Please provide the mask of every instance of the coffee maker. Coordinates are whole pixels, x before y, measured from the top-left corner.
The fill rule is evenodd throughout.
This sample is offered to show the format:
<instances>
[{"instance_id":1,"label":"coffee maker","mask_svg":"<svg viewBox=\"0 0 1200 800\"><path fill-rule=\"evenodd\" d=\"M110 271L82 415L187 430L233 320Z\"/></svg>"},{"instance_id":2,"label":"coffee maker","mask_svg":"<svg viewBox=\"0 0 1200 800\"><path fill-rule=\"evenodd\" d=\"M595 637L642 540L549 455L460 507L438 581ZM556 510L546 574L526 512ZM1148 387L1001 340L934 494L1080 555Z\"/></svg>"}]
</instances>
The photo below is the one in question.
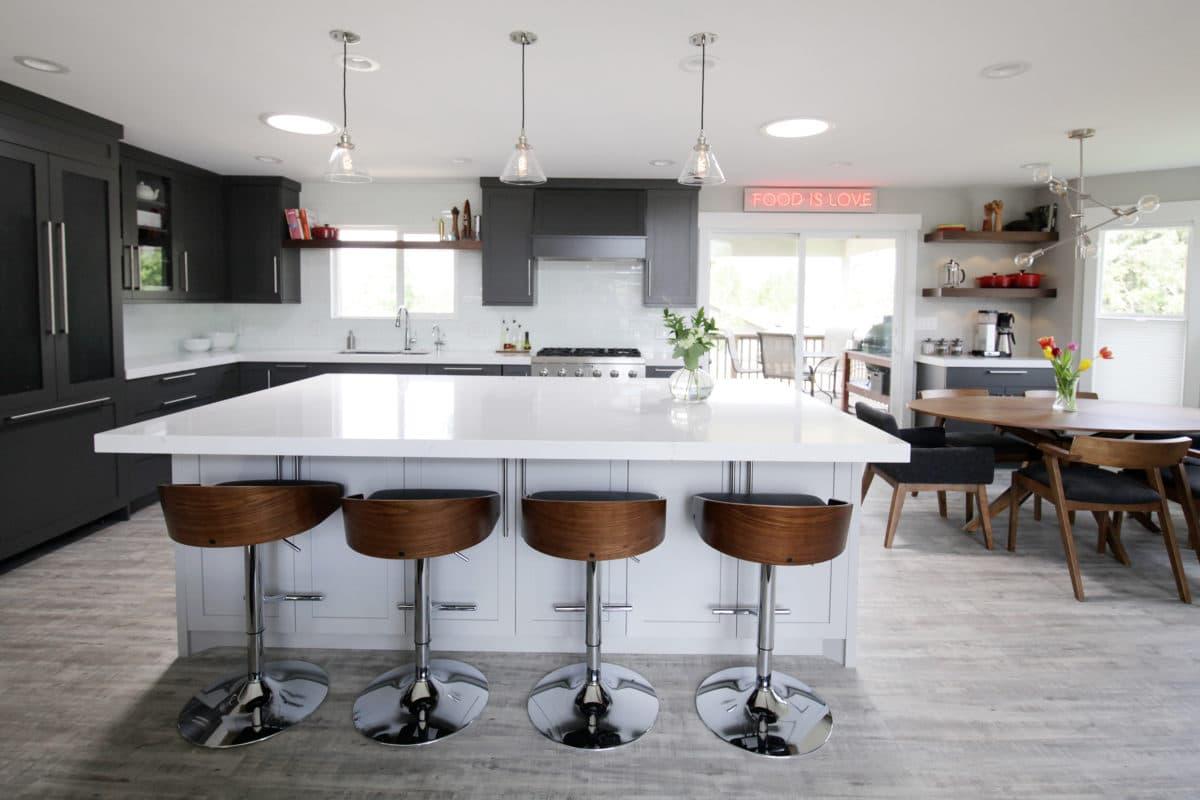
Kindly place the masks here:
<instances>
[{"instance_id":1,"label":"coffee maker","mask_svg":"<svg viewBox=\"0 0 1200 800\"><path fill-rule=\"evenodd\" d=\"M1012 345L1015 339L1013 331L1014 317L1013 313L982 309L977 312L971 355L975 356L992 357L1012 357Z\"/></svg>"}]
</instances>

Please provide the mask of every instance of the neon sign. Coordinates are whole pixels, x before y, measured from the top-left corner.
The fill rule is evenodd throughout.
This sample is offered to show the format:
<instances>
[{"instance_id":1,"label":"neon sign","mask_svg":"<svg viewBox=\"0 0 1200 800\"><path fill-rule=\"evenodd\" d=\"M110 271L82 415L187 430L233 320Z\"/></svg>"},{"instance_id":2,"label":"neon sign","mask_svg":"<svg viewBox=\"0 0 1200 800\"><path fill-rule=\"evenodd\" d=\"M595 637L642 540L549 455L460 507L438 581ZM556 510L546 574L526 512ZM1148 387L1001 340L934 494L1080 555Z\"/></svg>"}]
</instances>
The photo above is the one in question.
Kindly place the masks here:
<instances>
[{"instance_id":1,"label":"neon sign","mask_svg":"<svg viewBox=\"0 0 1200 800\"><path fill-rule=\"evenodd\" d=\"M743 210L749 212L817 213L874 213L877 209L877 194L875 188L847 187L744 187Z\"/></svg>"}]
</instances>

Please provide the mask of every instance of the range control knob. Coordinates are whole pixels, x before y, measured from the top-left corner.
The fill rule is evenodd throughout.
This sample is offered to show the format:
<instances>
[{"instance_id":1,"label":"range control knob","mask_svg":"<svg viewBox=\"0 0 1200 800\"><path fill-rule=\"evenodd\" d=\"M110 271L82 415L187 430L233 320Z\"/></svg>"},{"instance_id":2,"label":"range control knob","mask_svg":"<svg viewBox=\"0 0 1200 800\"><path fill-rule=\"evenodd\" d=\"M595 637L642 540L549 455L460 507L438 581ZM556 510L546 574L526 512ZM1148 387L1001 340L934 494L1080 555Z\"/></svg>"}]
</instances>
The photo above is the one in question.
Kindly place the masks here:
<instances>
[{"instance_id":1,"label":"range control knob","mask_svg":"<svg viewBox=\"0 0 1200 800\"><path fill-rule=\"evenodd\" d=\"M630 369L627 375L631 378L637 378L638 374L636 369Z\"/></svg>"},{"instance_id":2,"label":"range control knob","mask_svg":"<svg viewBox=\"0 0 1200 800\"><path fill-rule=\"evenodd\" d=\"M618 370L614 369L610 371L610 377L614 378L618 378L620 374Z\"/></svg>"},{"instance_id":3,"label":"range control knob","mask_svg":"<svg viewBox=\"0 0 1200 800\"><path fill-rule=\"evenodd\" d=\"M547 368L541 368L538 375L543 377L548 376L549 372Z\"/></svg>"},{"instance_id":4,"label":"range control knob","mask_svg":"<svg viewBox=\"0 0 1200 800\"><path fill-rule=\"evenodd\" d=\"M574 373L575 377L582 377L583 375L583 369L581 368L577 368Z\"/></svg>"},{"instance_id":5,"label":"range control knob","mask_svg":"<svg viewBox=\"0 0 1200 800\"><path fill-rule=\"evenodd\" d=\"M592 376L597 378L602 376L602 374L601 370L593 368L592 372Z\"/></svg>"},{"instance_id":6,"label":"range control knob","mask_svg":"<svg viewBox=\"0 0 1200 800\"><path fill-rule=\"evenodd\" d=\"M566 369L564 368L559 368L556 374L560 377L566 376Z\"/></svg>"}]
</instances>

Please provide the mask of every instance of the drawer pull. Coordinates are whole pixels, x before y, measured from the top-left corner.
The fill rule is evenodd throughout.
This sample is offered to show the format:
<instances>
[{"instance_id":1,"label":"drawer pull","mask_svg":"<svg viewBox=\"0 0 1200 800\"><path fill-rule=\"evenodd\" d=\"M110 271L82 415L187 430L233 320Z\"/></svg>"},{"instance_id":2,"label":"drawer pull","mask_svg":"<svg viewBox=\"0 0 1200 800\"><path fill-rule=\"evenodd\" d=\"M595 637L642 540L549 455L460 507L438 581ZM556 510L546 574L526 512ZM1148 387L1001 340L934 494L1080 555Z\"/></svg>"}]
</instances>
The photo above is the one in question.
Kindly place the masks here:
<instances>
[{"instance_id":1,"label":"drawer pull","mask_svg":"<svg viewBox=\"0 0 1200 800\"><path fill-rule=\"evenodd\" d=\"M442 370L447 371L477 372L482 371L483 367L475 366L471 367L463 366L446 366L441 368Z\"/></svg>"},{"instance_id":2,"label":"drawer pull","mask_svg":"<svg viewBox=\"0 0 1200 800\"><path fill-rule=\"evenodd\" d=\"M609 612L628 612L632 611L634 607L628 604L620 604L604 603L602 606L602 611ZM554 605L554 612L565 613L584 612L586 609L584 605Z\"/></svg>"},{"instance_id":3,"label":"drawer pull","mask_svg":"<svg viewBox=\"0 0 1200 800\"><path fill-rule=\"evenodd\" d=\"M1013 369L1007 370L1002 370L990 369L986 371L988 374L1003 375L1023 375L1028 374L1028 370L1017 370Z\"/></svg>"},{"instance_id":4,"label":"drawer pull","mask_svg":"<svg viewBox=\"0 0 1200 800\"><path fill-rule=\"evenodd\" d=\"M757 616L758 612L758 608L744 607L719 607L711 609L711 613L715 615L750 616ZM776 606L775 615L788 615L791 613L790 609Z\"/></svg>"},{"instance_id":5,"label":"drawer pull","mask_svg":"<svg viewBox=\"0 0 1200 800\"><path fill-rule=\"evenodd\" d=\"M432 602L431 605L434 609L445 611L477 611L477 604L469 602ZM415 610L415 604L411 602L398 602L396 605L397 610L406 611L411 611Z\"/></svg>"},{"instance_id":6,"label":"drawer pull","mask_svg":"<svg viewBox=\"0 0 1200 800\"><path fill-rule=\"evenodd\" d=\"M14 415L7 417L7 421L19 421L80 408L101 404L110 401L111 397L103 397L90 400Z\"/></svg>"},{"instance_id":7,"label":"drawer pull","mask_svg":"<svg viewBox=\"0 0 1200 800\"><path fill-rule=\"evenodd\" d=\"M273 368L282 369L308 369L310 365L304 364L275 364Z\"/></svg>"},{"instance_id":8,"label":"drawer pull","mask_svg":"<svg viewBox=\"0 0 1200 800\"><path fill-rule=\"evenodd\" d=\"M198 395L192 395L161 402L161 407L164 408L198 399Z\"/></svg>"},{"instance_id":9,"label":"drawer pull","mask_svg":"<svg viewBox=\"0 0 1200 800\"><path fill-rule=\"evenodd\" d=\"M197 372L188 372L165 376L160 378L160 383L167 383L196 376Z\"/></svg>"},{"instance_id":10,"label":"drawer pull","mask_svg":"<svg viewBox=\"0 0 1200 800\"><path fill-rule=\"evenodd\" d=\"M295 601L314 602L325 601L325 594L321 592L292 592L265 596L264 601L269 602Z\"/></svg>"}]
</instances>

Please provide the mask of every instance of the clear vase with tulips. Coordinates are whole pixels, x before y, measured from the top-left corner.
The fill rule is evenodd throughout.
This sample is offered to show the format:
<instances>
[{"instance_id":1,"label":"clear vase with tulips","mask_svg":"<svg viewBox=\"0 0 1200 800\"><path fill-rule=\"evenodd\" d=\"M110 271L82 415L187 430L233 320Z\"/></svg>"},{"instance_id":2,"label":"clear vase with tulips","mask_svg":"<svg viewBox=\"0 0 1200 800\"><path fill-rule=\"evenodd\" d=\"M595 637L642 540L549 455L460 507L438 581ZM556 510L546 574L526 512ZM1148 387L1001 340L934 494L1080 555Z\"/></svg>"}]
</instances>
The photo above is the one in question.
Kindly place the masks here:
<instances>
[{"instance_id":1,"label":"clear vase with tulips","mask_svg":"<svg viewBox=\"0 0 1200 800\"><path fill-rule=\"evenodd\" d=\"M1081 358L1076 365L1075 360L1079 352L1079 345L1074 342L1068 343L1065 348L1059 346L1052 335L1038 339L1038 343L1045 358L1050 361L1055 374L1056 396L1053 405L1054 411L1077 412L1077 392L1079 379L1082 374L1091 368L1094 362L1092 358ZM1096 357L1102 360L1109 360L1113 358L1113 351L1107 347L1101 347Z\"/></svg>"}]
</instances>

